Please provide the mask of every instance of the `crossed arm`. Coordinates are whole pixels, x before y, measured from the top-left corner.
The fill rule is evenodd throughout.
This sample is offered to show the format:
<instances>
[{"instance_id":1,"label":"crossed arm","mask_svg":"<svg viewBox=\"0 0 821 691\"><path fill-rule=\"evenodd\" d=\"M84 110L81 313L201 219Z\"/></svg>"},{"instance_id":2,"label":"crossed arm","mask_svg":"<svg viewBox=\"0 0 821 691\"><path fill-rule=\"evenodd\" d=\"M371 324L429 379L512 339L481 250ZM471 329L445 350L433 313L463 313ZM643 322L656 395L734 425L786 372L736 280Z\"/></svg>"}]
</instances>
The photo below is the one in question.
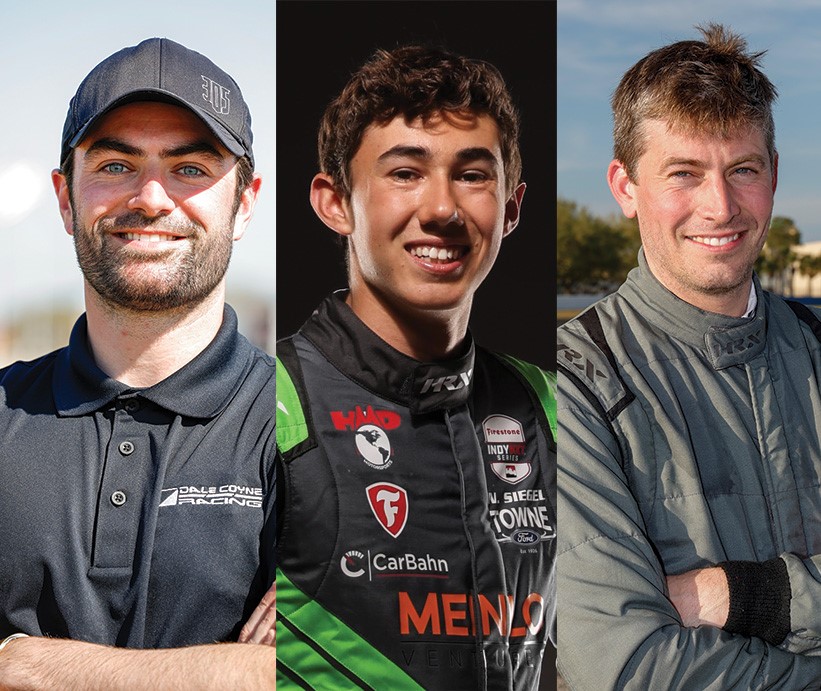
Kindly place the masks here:
<instances>
[{"instance_id":1,"label":"crossed arm","mask_svg":"<svg viewBox=\"0 0 821 691\"><path fill-rule=\"evenodd\" d=\"M112 647L72 640L31 637L12 640L0 653L0 691L39 691L45 689L70 689L80 691L203 691L229 689L256 691L276 688L275 609L275 583L254 611L240 634L240 643L225 643L170 649L138 650Z\"/></svg>"},{"instance_id":2,"label":"crossed arm","mask_svg":"<svg viewBox=\"0 0 821 691\"><path fill-rule=\"evenodd\" d=\"M619 462L620 451L610 429L587 404L583 394L560 376L558 577L559 581L559 668L573 689L649 688L758 688L791 689L817 688L821 682L821 657L795 654L753 635L733 634L720 628L726 624L731 605L723 568L710 568L672 576L664 572L657 550L648 537L644 520ZM817 586L805 596L819 601L821 591ZM820 618L817 605L805 618ZM590 665L591 649L595 649L596 665ZM791 604L802 597L794 588ZM793 618L791 633L799 631Z\"/></svg>"}]
</instances>

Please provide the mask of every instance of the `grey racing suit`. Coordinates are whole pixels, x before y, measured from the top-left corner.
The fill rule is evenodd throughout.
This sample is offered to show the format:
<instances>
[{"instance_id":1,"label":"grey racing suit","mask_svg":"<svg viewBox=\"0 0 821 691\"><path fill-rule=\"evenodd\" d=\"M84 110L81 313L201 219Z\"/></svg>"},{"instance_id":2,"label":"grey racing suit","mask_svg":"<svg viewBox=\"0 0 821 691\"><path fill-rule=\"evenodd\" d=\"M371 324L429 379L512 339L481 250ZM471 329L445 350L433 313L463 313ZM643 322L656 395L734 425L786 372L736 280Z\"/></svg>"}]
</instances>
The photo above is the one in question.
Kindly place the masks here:
<instances>
[{"instance_id":1,"label":"grey racing suit","mask_svg":"<svg viewBox=\"0 0 821 691\"><path fill-rule=\"evenodd\" d=\"M821 683L821 346L811 327L813 316L802 322L785 301L762 290L755 278L758 305L753 318L731 318L699 310L672 295L651 274L641 253L638 266L617 291L559 329L559 428L558 517L559 669L573 689L820 689ZM756 597L739 605L731 578L731 618L753 617L756 635L730 632L714 627L685 628L668 597L665 576L725 562Z\"/></svg>"}]
</instances>

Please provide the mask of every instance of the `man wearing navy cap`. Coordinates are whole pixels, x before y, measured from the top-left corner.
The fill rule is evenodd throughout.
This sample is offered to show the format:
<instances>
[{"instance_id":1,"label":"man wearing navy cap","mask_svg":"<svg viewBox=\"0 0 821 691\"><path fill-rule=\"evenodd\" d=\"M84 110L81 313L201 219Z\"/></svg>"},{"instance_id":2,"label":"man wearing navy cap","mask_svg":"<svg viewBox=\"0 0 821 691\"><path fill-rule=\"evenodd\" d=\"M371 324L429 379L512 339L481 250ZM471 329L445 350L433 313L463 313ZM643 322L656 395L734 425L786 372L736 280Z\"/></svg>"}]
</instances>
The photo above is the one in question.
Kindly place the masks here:
<instances>
[{"instance_id":1,"label":"man wearing navy cap","mask_svg":"<svg viewBox=\"0 0 821 691\"><path fill-rule=\"evenodd\" d=\"M0 373L0 688L264 688L274 685L274 648L255 645L198 645L236 641L244 623L273 581L274 411L274 360L239 336L235 312L225 304L225 276L233 242L244 235L261 185L254 169L250 115L236 82L207 58L169 40L153 38L112 55L92 70L71 101L62 137L61 166L51 174L65 229L73 237L84 280L85 312L74 326L68 346L32 362L14 363ZM262 623L245 637L271 644L273 632Z\"/></svg>"}]
</instances>

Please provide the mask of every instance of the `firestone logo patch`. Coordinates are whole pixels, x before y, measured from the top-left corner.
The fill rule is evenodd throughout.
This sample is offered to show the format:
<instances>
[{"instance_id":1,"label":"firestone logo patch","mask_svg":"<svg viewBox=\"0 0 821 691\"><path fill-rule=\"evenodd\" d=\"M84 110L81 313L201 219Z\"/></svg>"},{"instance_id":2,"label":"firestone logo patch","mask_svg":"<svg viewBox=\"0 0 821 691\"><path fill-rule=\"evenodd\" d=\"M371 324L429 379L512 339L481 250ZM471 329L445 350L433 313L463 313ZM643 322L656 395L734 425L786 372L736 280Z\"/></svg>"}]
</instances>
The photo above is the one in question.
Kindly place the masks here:
<instances>
[{"instance_id":1,"label":"firestone logo patch","mask_svg":"<svg viewBox=\"0 0 821 691\"><path fill-rule=\"evenodd\" d=\"M368 466L381 470L387 469L393 464L391 443L386 431L398 428L401 423L401 417L395 411L383 410L374 410L370 405L364 409L358 405L354 410L346 412L340 411L331 411L330 415L335 429L342 431L350 430L355 432L355 445L362 459Z\"/></svg>"},{"instance_id":2,"label":"firestone logo patch","mask_svg":"<svg viewBox=\"0 0 821 691\"><path fill-rule=\"evenodd\" d=\"M526 441L522 425L519 421L506 415L496 414L487 417L483 422L483 430L487 453L491 459L491 468L498 477L509 484L517 484L529 476L531 472L531 463L524 458L526 451Z\"/></svg>"},{"instance_id":3,"label":"firestone logo patch","mask_svg":"<svg viewBox=\"0 0 821 691\"><path fill-rule=\"evenodd\" d=\"M365 488L369 504L375 517L388 534L395 538L399 536L406 525L409 509L408 495L405 489L395 484L383 482L373 484Z\"/></svg>"}]
</instances>

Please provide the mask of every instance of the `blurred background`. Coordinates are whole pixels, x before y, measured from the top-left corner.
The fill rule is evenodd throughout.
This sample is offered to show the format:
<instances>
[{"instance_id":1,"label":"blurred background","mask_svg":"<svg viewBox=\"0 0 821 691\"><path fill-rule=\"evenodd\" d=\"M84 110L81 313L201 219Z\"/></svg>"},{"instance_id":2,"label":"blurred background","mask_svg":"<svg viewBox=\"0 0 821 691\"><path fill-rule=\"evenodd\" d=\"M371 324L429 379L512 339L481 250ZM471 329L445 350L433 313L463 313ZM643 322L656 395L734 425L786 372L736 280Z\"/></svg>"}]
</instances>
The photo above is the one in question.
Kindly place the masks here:
<instances>
[{"instance_id":1,"label":"blurred background","mask_svg":"<svg viewBox=\"0 0 821 691\"><path fill-rule=\"evenodd\" d=\"M668 0L652 3L630 0L604 4L593 0L560 0L558 4L557 63L557 312L561 323L600 296L615 289L635 264L639 241L636 224L624 218L607 188L605 173L612 156L610 97L624 72L648 52L674 41L701 38L694 25L710 22L723 23L744 36L753 51L765 51L763 69L780 94L774 109L779 160L778 185L769 240L756 267L766 288L806 302L821 303L821 216L818 212L821 190L816 157L821 157L821 79L821 4L815 0L793 0L776 4L763 0L693 0L685 4Z\"/></svg>"},{"instance_id":2,"label":"blurred background","mask_svg":"<svg viewBox=\"0 0 821 691\"><path fill-rule=\"evenodd\" d=\"M238 312L241 331L257 344L273 353L275 308L275 107L274 68L275 3L271 0L246 0L240 6L214 0L143 0L127 8L99 0L81 0L71 3L9 3L4 7L0 29L0 66L3 106L0 110L0 257L0 367L18 359L31 359L66 344L73 321L83 312L81 275L75 258L72 239L64 232L50 180L50 171L59 165L60 136L70 99L86 74L109 54L153 36L167 37L204 54L236 79L252 114L257 171L264 177L256 214L244 238L236 243L228 278L228 300Z\"/></svg>"}]
</instances>

